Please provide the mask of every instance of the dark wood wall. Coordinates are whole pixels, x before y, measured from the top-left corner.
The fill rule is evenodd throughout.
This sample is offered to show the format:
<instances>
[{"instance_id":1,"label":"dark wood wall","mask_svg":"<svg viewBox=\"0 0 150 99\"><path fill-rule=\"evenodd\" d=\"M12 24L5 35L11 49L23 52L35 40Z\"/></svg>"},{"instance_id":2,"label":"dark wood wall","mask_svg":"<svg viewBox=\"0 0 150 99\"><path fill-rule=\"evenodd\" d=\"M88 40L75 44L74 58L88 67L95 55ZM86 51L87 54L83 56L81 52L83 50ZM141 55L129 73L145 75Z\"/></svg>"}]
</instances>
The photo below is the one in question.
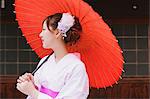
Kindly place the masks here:
<instances>
[{"instance_id":1,"label":"dark wood wall","mask_svg":"<svg viewBox=\"0 0 150 99\"><path fill-rule=\"evenodd\" d=\"M101 99L149 99L150 87L150 77L124 77L123 79L119 81L119 83L114 85L113 87L109 87L105 89L97 89L91 88L90 90L90 94L88 99L92 99L96 98ZM16 81L17 77L15 76L1 76L0 85L1 90L0 91L0 99L17 99L15 98L20 99L27 97L21 93L20 92L16 90Z\"/></svg>"}]
</instances>

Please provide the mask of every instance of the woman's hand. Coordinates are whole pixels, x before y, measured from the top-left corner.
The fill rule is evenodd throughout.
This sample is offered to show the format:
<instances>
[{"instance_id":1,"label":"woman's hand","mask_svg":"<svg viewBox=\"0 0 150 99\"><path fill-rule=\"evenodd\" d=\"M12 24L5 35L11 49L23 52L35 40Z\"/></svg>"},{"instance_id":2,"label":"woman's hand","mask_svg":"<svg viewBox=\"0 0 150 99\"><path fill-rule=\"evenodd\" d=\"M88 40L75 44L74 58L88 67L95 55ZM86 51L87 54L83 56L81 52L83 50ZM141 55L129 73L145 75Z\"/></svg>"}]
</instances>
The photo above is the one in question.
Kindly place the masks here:
<instances>
[{"instance_id":1,"label":"woman's hand","mask_svg":"<svg viewBox=\"0 0 150 99\"><path fill-rule=\"evenodd\" d=\"M17 80L17 84L16 88L21 92L26 95L30 95L32 97L37 98L38 92L34 85L33 81L34 82L33 78L34 79L33 75L30 73L25 73L24 75L20 76Z\"/></svg>"},{"instance_id":2,"label":"woman's hand","mask_svg":"<svg viewBox=\"0 0 150 99\"><path fill-rule=\"evenodd\" d=\"M35 99L38 97L38 91L35 87L32 81L31 80L27 81L27 80L23 82L17 83L17 87L16 88L21 92L26 95L28 95L34 98Z\"/></svg>"},{"instance_id":3,"label":"woman's hand","mask_svg":"<svg viewBox=\"0 0 150 99\"><path fill-rule=\"evenodd\" d=\"M24 75L20 76L17 80L18 84L19 83L26 81L31 81L29 80L33 81L34 78L32 74L30 73L25 73Z\"/></svg>"}]
</instances>

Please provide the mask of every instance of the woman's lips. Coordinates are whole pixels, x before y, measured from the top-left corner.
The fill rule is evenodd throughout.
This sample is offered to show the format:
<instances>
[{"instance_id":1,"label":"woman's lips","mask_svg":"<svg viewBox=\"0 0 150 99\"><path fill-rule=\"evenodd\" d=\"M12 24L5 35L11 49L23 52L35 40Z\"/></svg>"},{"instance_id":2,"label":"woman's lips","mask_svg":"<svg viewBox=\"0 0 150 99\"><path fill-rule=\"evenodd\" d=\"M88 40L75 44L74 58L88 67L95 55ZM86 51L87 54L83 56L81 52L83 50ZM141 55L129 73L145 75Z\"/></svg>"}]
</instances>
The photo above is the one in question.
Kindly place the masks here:
<instances>
[{"instance_id":1,"label":"woman's lips","mask_svg":"<svg viewBox=\"0 0 150 99\"><path fill-rule=\"evenodd\" d=\"M44 41L43 37L42 39L41 37L42 43Z\"/></svg>"}]
</instances>

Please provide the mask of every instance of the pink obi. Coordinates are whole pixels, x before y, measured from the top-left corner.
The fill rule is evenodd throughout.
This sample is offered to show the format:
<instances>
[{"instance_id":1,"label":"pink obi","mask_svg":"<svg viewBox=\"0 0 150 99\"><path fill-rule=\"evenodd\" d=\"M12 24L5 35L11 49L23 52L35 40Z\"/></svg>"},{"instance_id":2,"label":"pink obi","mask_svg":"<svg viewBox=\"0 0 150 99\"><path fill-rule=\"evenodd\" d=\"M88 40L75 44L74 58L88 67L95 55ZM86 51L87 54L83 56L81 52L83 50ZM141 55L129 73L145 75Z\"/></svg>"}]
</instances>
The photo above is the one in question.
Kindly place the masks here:
<instances>
[{"instance_id":1,"label":"pink obi","mask_svg":"<svg viewBox=\"0 0 150 99\"><path fill-rule=\"evenodd\" d=\"M43 86L42 85L40 89L37 88L37 85L36 87L39 91L52 97L53 98L55 98L58 94L60 92L56 92L50 89L46 88Z\"/></svg>"}]
</instances>

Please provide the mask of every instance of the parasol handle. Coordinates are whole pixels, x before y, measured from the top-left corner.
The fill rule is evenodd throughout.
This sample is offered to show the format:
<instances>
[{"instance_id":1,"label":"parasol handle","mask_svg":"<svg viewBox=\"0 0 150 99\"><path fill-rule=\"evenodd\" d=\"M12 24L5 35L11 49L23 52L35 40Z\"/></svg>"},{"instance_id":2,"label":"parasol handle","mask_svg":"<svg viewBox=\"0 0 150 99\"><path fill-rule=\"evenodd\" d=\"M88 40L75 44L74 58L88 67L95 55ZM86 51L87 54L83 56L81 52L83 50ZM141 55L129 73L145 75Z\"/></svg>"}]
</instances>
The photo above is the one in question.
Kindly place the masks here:
<instances>
[{"instance_id":1,"label":"parasol handle","mask_svg":"<svg viewBox=\"0 0 150 99\"><path fill-rule=\"evenodd\" d=\"M39 69L48 59L54 52L53 52L49 55L48 56L36 69L32 72L32 74L33 76L38 69L39 71Z\"/></svg>"}]
</instances>

